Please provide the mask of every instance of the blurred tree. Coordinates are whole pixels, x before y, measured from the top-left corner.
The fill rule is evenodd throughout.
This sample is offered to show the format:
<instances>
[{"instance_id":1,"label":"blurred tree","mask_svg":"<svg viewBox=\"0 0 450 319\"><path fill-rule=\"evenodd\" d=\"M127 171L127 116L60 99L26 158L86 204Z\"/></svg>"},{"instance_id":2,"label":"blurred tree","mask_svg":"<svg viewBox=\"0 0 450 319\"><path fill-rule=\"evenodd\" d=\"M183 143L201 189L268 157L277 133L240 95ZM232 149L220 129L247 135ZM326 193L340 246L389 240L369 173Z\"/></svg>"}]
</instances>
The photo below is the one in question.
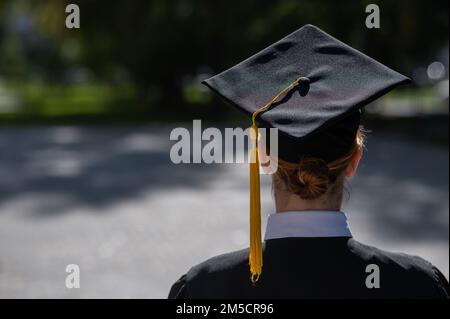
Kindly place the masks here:
<instances>
[{"instance_id":1,"label":"blurred tree","mask_svg":"<svg viewBox=\"0 0 450 319\"><path fill-rule=\"evenodd\" d=\"M127 4L123 1L109 1L107 5L97 1L79 0L83 15L81 32L84 50L84 59L93 68L110 78L116 67L125 69L137 86L142 100L146 101L148 92L159 94L159 101L167 105L181 105L181 80L186 75L198 72L200 68L207 66L214 72L224 69L307 23L313 23L371 55L407 73L416 65L423 62L445 44L448 33L448 1L435 1L431 4L427 2L406 0L394 1L378 1L381 11L381 30L370 30L365 27L365 6L374 1L345 0L341 1L308 1L286 0L282 1L252 0L235 2L227 1L192 0L136 0Z\"/></svg>"},{"instance_id":2,"label":"blurred tree","mask_svg":"<svg viewBox=\"0 0 450 319\"><path fill-rule=\"evenodd\" d=\"M61 60L70 64L81 64L89 67L97 79L113 82L128 82L132 83L141 106L151 111L151 106L168 107L171 111L186 105L182 92L186 77L193 78L200 73L221 71L252 54L307 23L314 24L346 42L408 75L414 67L428 62L439 49L448 44L448 0L436 0L429 2L417 0L376 0L381 9L381 29L369 29L365 28L366 8L373 0L316 0L312 1L286 0L279 1L261 0L232 1L190 0L111 0L107 2L90 0L67 1L55 0L30 1L28 8L41 35L45 35L47 49L28 54L26 63L37 65L58 76L64 64L54 62ZM81 28L69 30L64 27L65 12L64 7L70 2L78 3L81 10ZM9 18L5 12L14 0L1 0L0 5L0 47L10 46L5 21ZM0 52L0 71L8 62L4 58L9 50Z\"/></svg>"}]
</instances>

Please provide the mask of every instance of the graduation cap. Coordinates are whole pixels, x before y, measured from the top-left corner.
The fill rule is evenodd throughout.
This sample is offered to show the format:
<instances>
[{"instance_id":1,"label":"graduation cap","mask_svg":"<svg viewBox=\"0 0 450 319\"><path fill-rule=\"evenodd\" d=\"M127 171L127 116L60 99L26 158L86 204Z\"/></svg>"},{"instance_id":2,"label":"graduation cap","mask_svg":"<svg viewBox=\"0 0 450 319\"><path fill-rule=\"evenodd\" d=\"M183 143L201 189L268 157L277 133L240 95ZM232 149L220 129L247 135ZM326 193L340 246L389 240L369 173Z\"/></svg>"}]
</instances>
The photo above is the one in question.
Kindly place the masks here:
<instances>
[{"instance_id":1,"label":"graduation cap","mask_svg":"<svg viewBox=\"0 0 450 319\"><path fill-rule=\"evenodd\" d=\"M258 127L277 128L279 132L278 147L278 158L291 162L299 162L304 156L317 157L330 162L340 157L350 150L359 126L361 108L398 86L410 80L406 77L338 40L313 25L306 25L233 67L202 82L229 103L242 110L252 117L252 125L250 133L252 140L250 171L250 249L249 258L251 278L253 282L257 282L262 270L261 224L260 217L259 170L257 141Z\"/></svg>"}]
</instances>

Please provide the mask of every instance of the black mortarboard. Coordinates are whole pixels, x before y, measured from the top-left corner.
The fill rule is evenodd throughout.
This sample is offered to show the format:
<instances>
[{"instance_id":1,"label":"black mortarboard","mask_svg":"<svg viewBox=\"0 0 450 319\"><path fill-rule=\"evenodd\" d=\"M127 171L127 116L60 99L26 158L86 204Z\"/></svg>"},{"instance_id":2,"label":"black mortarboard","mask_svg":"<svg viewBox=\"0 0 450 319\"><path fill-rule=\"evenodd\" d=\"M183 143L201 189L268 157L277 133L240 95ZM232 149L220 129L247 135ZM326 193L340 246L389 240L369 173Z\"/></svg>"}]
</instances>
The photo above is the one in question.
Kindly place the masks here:
<instances>
[{"instance_id":1,"label":"black mortarboard","mask_svg":"<svg viewBox=\"0 0 450 319\"><path fill-rule=\"evenodd\" d=\"M360 109L409 79L329 35L315 26L307 25L235 66L202 82L227 101L252 116L252 131L258 133L258 127L275 128L279 129L278 155L281 159L292 162L298 162L304 156L317 157L330 162L347 153L354 142L360 120ZM252 156L256 163L250 163L250 269L252 281L257 281L262 271L262 261L260 223L259 167L257 147L253 147ZM252 146L258 145L255 139Z\"/></svg>"},{"instance_id":2,"label":"black mortarboard","mask_svg":"<svg viewBox=\"0 0 450 319\"><path fill-rule=\"evenodd\" d=\"M260 114L257 119L258 127L274 127L279 129L279 158L296 163L304 155L318 157L330 162L348 151L353 142L359 123L359 109L403 83L408 82L408 78L391 69L338 40L313 25L306 25L298 30L235 66L202 82L232 104L250 114L265 105L279 92L300 77L305 77L297 86L271 105L270 109Z\"/></svg>"}]
</instances>

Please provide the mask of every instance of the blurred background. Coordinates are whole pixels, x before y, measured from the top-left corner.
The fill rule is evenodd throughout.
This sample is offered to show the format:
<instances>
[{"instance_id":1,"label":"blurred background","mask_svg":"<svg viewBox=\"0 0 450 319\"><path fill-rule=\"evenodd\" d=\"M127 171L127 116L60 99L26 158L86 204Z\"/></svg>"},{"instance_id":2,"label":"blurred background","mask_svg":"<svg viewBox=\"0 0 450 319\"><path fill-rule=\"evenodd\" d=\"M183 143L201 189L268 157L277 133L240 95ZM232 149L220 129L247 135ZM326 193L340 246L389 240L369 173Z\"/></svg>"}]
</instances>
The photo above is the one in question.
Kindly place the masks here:
<instances>
[{"instance_id":1,"label":"blurred background","mask_svg":"<svg viewBox=\"0 0 450 319\"><path fill-rule=\"evenodd\" d=\"M71 1L80 7L81 29L67 29L65 25L67 0L0 0L0 298L130 298L165 298L173 282L193 265L212 255L247 247L247 169L246 165L214 164L175 165L169 160L170 130L180 126L191 128L193 119L201 119L204 126L227 127L248 126L248 120L237 111L221 102L198 83L203 79L225 69L308 23L315 24L327 32L413 79L413 84L391 93L367 108L365 127L370 130L366 153L358 176L352 181L344 209L348 213L353 233L360 241L385 249L419 255L434 263L449 278L448 222L449 218L448 175L449 52L448 1L312 1L286 0L278 1L250 0L237 2L196 0ZM81 272L81 289L67 289L65 285L67 264L79 264ZM367 29L365 7L371 3L380 5L381 29ZM269 177L263 176L263 218L274 211Z\"/></svg>"}]
</instances>

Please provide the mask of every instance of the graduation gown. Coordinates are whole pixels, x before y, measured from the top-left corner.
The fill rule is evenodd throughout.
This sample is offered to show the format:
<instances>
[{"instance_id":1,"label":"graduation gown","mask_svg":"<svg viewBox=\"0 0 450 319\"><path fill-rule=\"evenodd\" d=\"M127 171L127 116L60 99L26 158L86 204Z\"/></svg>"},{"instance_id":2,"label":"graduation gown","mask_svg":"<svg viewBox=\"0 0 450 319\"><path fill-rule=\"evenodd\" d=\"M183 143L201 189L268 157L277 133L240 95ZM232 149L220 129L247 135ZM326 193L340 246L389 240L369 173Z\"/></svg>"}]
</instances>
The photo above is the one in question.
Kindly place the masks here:
<instances>
[{"instance_id":1,"label":"graduation gown","mask_svg":"<svg viewBox=\"0 0 450 319\"><path fill-rule=\"evenodd\" d=\"M392 253L368 246L348 237L296 238L266 239L263 249L264 262L262 275L254 286L249 279L248 249L233 252L214 257L192 268L173 285L168 298L186 299L191 298L295 298L325 299L358 298L449 298L449 283L437 268L422 258L399 253ZM368 288L366 282L372 273L368 265L378 265L379 288Z\"/></svg>"}]
</instances>

